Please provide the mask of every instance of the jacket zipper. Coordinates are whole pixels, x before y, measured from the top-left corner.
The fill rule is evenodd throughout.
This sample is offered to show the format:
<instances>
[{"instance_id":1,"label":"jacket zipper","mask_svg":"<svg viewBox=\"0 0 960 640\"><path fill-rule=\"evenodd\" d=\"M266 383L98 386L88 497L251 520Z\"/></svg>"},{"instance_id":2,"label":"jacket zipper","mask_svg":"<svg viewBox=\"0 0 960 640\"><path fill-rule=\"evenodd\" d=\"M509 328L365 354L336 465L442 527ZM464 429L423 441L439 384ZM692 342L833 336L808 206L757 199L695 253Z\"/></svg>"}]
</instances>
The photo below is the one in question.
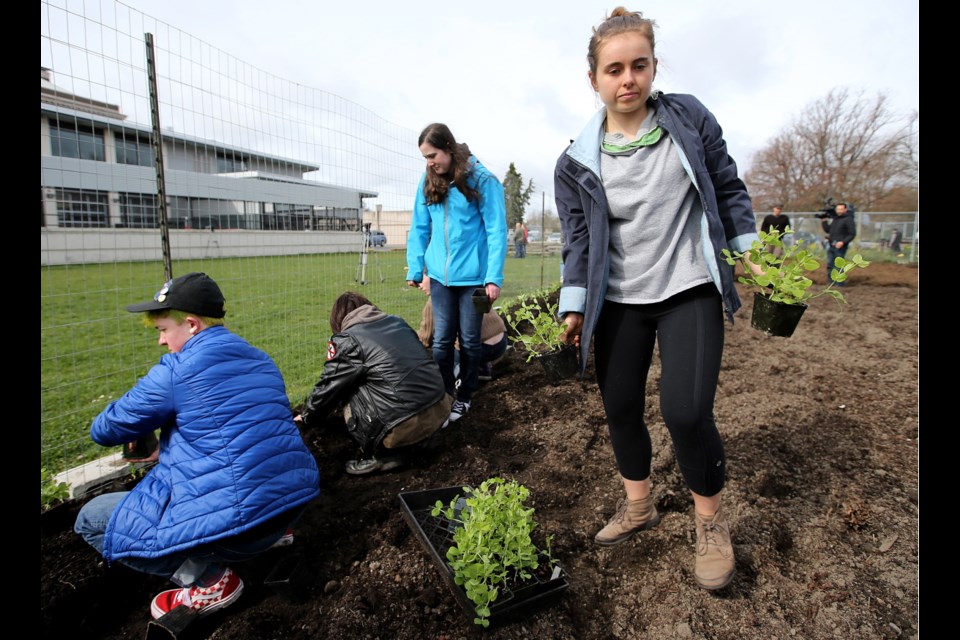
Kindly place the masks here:
<instances>
[{"instance_id":1,"label":"jacket zipper","mask_svg":"<svg viewBox=\"0 0 960 640\"><path fill-rule=\"evenodd\" d=\"M448 189L447 197L444 201L444 232L445 254L444 277L444 286L449 286L449 271L451 252L450 254L449 233L449 212L448 203L450 194Z\"/></svg>"}]
</instances>

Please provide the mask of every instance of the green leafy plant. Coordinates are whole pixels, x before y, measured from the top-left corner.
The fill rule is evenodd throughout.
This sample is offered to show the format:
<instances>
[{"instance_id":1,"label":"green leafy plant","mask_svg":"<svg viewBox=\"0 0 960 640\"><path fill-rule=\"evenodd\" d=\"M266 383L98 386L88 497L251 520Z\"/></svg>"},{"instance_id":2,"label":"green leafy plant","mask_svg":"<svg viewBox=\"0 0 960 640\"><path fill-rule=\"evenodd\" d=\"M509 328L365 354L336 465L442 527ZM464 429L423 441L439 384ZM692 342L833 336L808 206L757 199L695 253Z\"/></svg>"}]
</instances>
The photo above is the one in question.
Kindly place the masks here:
<instances>
[{"instance_id":1,"label":"green leafy plant","mask_svg":"<svg viewBox=\"0 0 960 640\"><path fill-rule=\"evenodd\" d=\"M537 525L533 516L535 509L523 506L529 495L529 490L515 480L493 477L486 480L477 488L463 487L464 496L456 495L447 506L438 500L432 511L433 516L443 515L452 522L459 524L453 536L454 545L447 551L447 559L454 573L455 584L463 587L467 596L475 605L476 616L473 623L489 627L490 607L497 599L503 588L516 581L531 580L534 571L544 562L551 566L557 563L549 551L553 536L547 536L544 549L538 549L530 536Z\"/></svg>"},{"instance_id":2,"label":"green leafy plant","mask_svg":"<svg viewBox=\"0 0 960 640\"><path fill-rule=\"evenodd\" d=\"M54 478L54 474L45 467L41 467L41 510L43 511L51 508L57 504L66 501L69 497L69 486L63 482L56 482Z\"/></svg>"},{"instance_id":3,"label":"green leafy plant","mask_svg":"<svg viewBox=\"0 0 960 640\"><path fill-rule=\"evenodd\" d=\"M739 262L747 275L738 277L740 282L758 288L761 294L773 301L788 304L803 304L822 295L832 296L839 303L847 302L841 292L834 288L834 284L847 280L849 272L856 268L866 268L870 263L857 254L849 260L837 256L831 273L830 284L817 292L810 289L813 282L807 274L819 270L821 265L818 254L813 251L813 242L788 243L783 239L793 231L788 227L783 233L773 228L770 232L759 231L760 239L753 242L750 248L744 252L739 252L722 249L722 256L731 267ZM748 261L759 266L763 274L754 274Z\"/></svg>"},{"instance_id":4,"label":"green leafy plant","mask_svg":"<svg viewBox=\"0 0 960 640\"><path fill-rule=\"evenodd\" d=\"M561 337L566 329L566 324L557 317L557 303L551 304L547 302L547 293L521 299L520 304L513 311L506 314L506 320L515 333L509 337L515 343L522 343L527 351L527 363L539 355L563 349L567 345ZM525 329L526 324L532 329L532 333L527 333Z\"/></svg>"}]
</instances>

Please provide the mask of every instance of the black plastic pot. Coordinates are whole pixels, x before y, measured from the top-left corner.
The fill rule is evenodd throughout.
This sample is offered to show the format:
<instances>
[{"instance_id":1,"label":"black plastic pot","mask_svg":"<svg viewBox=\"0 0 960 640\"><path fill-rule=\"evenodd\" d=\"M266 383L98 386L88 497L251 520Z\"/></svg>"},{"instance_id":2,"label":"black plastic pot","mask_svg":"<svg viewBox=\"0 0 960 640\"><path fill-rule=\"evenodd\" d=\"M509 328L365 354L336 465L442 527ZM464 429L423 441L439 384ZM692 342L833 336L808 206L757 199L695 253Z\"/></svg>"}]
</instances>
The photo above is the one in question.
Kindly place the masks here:
<instances>
[{"instance_id":1,"label":"black plastic pot","mask_svg":"<svg viewBox=\"0 0 960 640\"><path fill-rule=\"evenodd\" d=\"M492 303L486 292L485 288L481 287L476 289L472 295L472 301L477 312L483 314L489 312L492 308Z\"/></svg>"},{"instance_id":2,"label":"black plastic pot","mask_svg":"<svg viewBox=\"0 0 960 640\"><path fill-rule=\"evenodd\" d=\"M790 337L794 332L802 316L808 305L804 303L788 304L771 300L760 292L754 294L754 303L751 321L754 328L772 336L783 337Z\"/></svg>"},{"instance_id":3,"label":"black plastic pot","mask_svg":"<svg viewBox=\"0 0 960 640\"><path fill-rule=\"evenodd\" d=\"M575 376L579 370L578 349L575 345L567 345L561 349L539 355L537 359L539 360L549 381L553 384L557 384L565 379Z\"/></svg>"},{"instance_id":4,"label":"black plastic pot","mask_svg":"<svg viewBox=\"0 0 960 640\"><path fill-rule=\"evenodd\" d=\"M453 571L446 559L447 551L454 545L453 536L458 523L447 519L442 513L436 516L431 515L432 509L438 500L446 507L456 496L465 494L462 485L429 490L401 492L399 496L404 519L428 552L433 562L469 620L476 618L475 604L468 598L463 587L456 584ZM496 601L491 604L489 620L492 626L524 617L544 606L557 602L569 585L565 573L557 565L550 576L542 579L535 576L520 585L503 589Z\"/></svg>"},{"instance_id":5,"label":"black plastic pot","mask_svg":"<svg viewBox=\"0 0 960 640\"><path fill-rule=\"evenodd\" d=\"M153 431L139 438L135 441L125 445L122 454L122 458L126 461L132 462L145 461L155 452L159 445L158 439Z\"/></svg>"}]
</instances>

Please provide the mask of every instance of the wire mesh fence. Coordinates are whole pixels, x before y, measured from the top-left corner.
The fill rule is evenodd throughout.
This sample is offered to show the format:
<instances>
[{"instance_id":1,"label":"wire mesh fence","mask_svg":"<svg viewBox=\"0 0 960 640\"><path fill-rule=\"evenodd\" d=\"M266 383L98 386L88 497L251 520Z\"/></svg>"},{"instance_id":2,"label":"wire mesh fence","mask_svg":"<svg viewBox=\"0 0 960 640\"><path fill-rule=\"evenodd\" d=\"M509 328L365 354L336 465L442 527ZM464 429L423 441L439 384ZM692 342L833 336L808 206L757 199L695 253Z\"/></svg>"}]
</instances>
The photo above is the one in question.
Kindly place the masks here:
<instances>
[{"instance_id":1,"label":"wire mesh fence","mask_svg":"<svg viewBox=\"0 0 960 640\"><path fill-rule=\"evenodd\" d=\"M294 405L305 397L321 372L329 330L328 313L334 298L346 290L360 290L380 307L418 326L425 297L406 285L404 252L414 194L423 169L415 131L392 123L350 100L279 77L113 0L53 1L41 2L41 477L104 454L88 437L91 419L144 375L164 350L124 305L148 299L172 275L202 270L217 280L227 297L228 327L274 357L283 373ZM557 282L559 271L553 257L548 271L531 260L508 267L505 298ZM151 106L151 73L155 73L156 109ZM164 220L168 227L168 250L160 232Z\"/></svg>"}]
</instances>

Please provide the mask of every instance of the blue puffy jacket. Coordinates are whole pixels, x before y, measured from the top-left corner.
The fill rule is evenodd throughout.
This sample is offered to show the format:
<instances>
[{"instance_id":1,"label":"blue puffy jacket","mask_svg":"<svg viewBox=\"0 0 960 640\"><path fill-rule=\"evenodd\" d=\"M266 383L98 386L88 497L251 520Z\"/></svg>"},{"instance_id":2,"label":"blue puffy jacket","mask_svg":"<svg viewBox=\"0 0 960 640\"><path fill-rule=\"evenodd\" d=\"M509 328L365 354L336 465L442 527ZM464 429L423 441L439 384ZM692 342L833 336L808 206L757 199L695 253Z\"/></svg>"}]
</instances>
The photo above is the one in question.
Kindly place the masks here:
<instances>
[{"instance_id":1,"label":"blue puffy jacket","mask_svg":"<svg viewBox=\"0 0 960 640\"><path fill-rule=\"evenodd\" d=\"M110 561L126 557L155 558L241 533L287 511L303 505L319 495L319 474L316 462L303 441L292 415L281 374L271 358L222 326L208 327L187 341L180 352L165 355L135 387L107 407L92 423L91 436L100 445L120 445L161 428L159 463L114 510L104 536L103 556Z\"/></svg>"},{"instance_id":2,"label":"blue puffy jacket","mask_svg":"<svg viewBox=\"0 0 960 640\"><path fill-rule=\"evenodd\" d=\"M480 200L471 202L452 184L445 203L427 204L424 190L426 174L422 176L418 186L407 247L408 281L421 282L425 271L434 279L447 286L478 286L490 283L502 286L507 247L506 213L503 188L499 180L472 155L470 161L472 166L467 183L480 194Z\"/></svg>"}]
</instances>

